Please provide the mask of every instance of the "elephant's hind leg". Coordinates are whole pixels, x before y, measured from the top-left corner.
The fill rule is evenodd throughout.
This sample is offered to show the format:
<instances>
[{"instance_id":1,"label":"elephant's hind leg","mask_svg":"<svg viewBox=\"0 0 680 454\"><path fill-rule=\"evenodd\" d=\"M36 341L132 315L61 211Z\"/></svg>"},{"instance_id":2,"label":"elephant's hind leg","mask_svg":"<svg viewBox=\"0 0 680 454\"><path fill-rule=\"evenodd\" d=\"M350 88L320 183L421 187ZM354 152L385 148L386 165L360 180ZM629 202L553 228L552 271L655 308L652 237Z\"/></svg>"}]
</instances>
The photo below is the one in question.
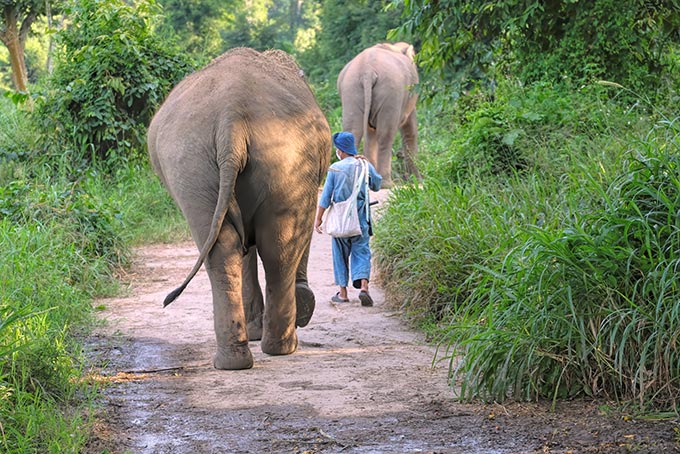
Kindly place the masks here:
<instances>
[{"instance_id":1,"label":"elephant's hind leg","mask_svg":"<svg viewBox=\"0 0 680 454\"><path fill-rule=\"evenodd\" d=\"M296 274L296 286L295 290L296 312L296 327L305 327L310 321L313 315L315 308L315 296L308 283L307 270L310 246L307 246L298 266Z\"/></svg>"},{"instance_id":2,"label":"elephant's hind leg","mask_svg":"<svg viewBox=\"0 0 680 454\"><path fill-rule=\"evenodd\" d=\"M296 327L305 327L311 319L315 308L315 296L307 282L297 282L295 291L296 309Z\"/></svg>"},{"instance_id":3,"label":"elephant's hind leg","mask_svg":"<svg viewBox=\"0 0 680 454\"><path fill-rule=\"evenodd\" d=\"M258 277L258 272L257 253L255 247L251 247L249 251L243 260L243 299L247 325L248 340L253 341L260 340L262 336L262 329L264 305L264 300Z\"/></svg>"},{"instance_id":4,"label":"elephant's hind leg","mask_svg":"<svg viewBox=\"0 0 680 454\"><path fill-rule=\"evenodd\" d=\"M295 352L298 344L298 339L295 327L295 320L296 308L295 304L296 292L295 278L278 279L272 277L272 273L267 273L267 282L265 310L263 322L263 332L261 344L261 349L264 353L272 355L287 355Z\"/></svg>"},{"instance_id":5,"label":"elephant's hind leg","mask_svg":"<svg viewBox=\"0 0 680 454\"><path fill-rule=\"evenodd\" d=\"M287 355L296 351L298 342L295 326L296 320L296 270L300 254L293 258L290 253L284 253L279 245L259 249L265 270L266 290L266 297L263 322L263 334L261 344L261 350L265 353L272 355ZM289 251L292 249L282 248Z\"/></svg>"},{"instance_id":6,"label":"elephant's hind leg","mask_svg":"<svg viewBox=\"0 0 680 454\"><path fill-rule=\"evenodd\" d=\"M211 282L213 298L214 322L217 344L217 350L214 360L214 367L218 369L234 370L251 368L253 364L253 357L248 345L248 338L242 291L242 270L243 260L238 236L235 231L227 229L222 231L206 262L206 268Z\"/></svg>"}]
</instances>

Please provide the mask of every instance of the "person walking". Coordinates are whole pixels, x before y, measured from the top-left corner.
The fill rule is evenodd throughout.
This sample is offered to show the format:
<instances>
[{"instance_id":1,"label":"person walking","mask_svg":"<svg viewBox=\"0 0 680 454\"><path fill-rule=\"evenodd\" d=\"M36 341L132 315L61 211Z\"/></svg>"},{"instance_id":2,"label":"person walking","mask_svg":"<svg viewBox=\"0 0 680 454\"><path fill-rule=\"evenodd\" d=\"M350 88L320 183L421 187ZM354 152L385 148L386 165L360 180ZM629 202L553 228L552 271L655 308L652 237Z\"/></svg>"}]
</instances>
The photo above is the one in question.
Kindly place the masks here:
<instances>
[{"instance_id":1,"label":"person walking","mask_svg":"<svg viewBox=\"0 0 680 454\"><path fill-rule=\"evenodd\" d=\"M373 306L373 301L369 292L369 286L371 266L371 252L369 242L372 232L370 214L370 210L366 211L366 204L369 203L368 190L378 191L381 187L382 177L365 157L357 154L354 134L344 131L333 134L332 138L338 160L330 166L320 198L315 221L315 230L319 233L323 232L321 227L324 213L333 202L346 201L353 191L356 166L362 166L360 160L364 160L367 165L368 173L368 186L362 180L357 199L358 212L361 226L361 235L345 238L332 238L332 249L334 276L335 285L339 286L339 290L330 300L337 303L349 302L348 291L348 284L351 270L353 288L360 289L359 298L362 306Z\"/></svg>"}]
</instances>

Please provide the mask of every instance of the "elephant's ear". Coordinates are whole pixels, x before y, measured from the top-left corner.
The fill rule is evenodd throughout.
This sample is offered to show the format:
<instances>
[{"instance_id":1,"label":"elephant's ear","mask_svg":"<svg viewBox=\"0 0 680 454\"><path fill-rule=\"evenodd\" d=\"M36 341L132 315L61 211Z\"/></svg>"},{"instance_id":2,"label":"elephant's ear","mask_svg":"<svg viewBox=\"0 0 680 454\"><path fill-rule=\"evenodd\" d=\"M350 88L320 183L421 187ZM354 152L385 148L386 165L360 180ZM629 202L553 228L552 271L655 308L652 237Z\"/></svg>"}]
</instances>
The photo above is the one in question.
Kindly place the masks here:
<instances>
[{"instance_id":1,"label":"elephant's ear","mask_svg":"<svg viewBox=\"0 0 680 454\"><path fill-rule=\"evenodd\" d=\"M413 45L407 45L409 46L403 49L403 53L412 60L414 60L415 56L415 51Z\"/></svg>"}]
</instances>

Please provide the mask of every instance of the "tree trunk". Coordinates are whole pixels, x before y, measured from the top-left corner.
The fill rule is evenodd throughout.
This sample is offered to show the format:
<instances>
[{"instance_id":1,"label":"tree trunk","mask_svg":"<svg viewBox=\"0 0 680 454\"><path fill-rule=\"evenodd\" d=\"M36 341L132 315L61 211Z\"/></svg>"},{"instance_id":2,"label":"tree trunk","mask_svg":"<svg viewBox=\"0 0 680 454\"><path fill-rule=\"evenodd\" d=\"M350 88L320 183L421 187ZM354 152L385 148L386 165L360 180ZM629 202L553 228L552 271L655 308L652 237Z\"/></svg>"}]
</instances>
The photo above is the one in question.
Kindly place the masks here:
<instances>
[{"instance_id":1,"label":"tree trunk","mask_svg":"<svg viewBox=\"0 0 680 454\"><path fill-rule=\"evenodd\" d=\"M289 9L289 21L292 39L294 40L298 29L300 24L300 12L301 8L302 0L290 0Z\"/></svg>"},{"instance_id":2,"label":"tree trunk","mask_svg":"<svg viewBox=\"0 0 680 454\"><path fill-rule=\"evenodd\" d=\"M54 34L50 34L48 49L47 54L46 66L46 70L48 74L52 74L53 70L53 58L52 58L55 46ZM45 0L45 11L47 22L48 30L52 30L53 23L52 20L52 14L50 0Z\"/></svg>"},{"instance_id":3,"label":"tree trunk","mask_svg":"<svg viewBox=\"0 0 680 454\"><path fill-rule=\"evenodd\" d=\"M22 45L19 39L15 38L6 43L10 56L10 60L12 71L12 79L15 89L20 92L27 92L27 86L28 82L27 77L27 70L25 65L24 50Z\"/></svg>"},{"instance_id":4,"label":"tree trunk","mask_svg":"<svg viewBox=\"0 0 680 454\"><path fill-rule=\"evenodd\" d=\"M5 5L3 11L4 29L0 29L0 40L4 43L8 50L10 57L10 61L12 72L12 79L15 89L20 92L28 92L27 85L28 87L27 71L25 63L24 43L31 25L36 16L34 11L30 10L26 17L19 28L18 24L19 20L18 16L19 14L15 5Z\"/></svg>"}]
</instances>

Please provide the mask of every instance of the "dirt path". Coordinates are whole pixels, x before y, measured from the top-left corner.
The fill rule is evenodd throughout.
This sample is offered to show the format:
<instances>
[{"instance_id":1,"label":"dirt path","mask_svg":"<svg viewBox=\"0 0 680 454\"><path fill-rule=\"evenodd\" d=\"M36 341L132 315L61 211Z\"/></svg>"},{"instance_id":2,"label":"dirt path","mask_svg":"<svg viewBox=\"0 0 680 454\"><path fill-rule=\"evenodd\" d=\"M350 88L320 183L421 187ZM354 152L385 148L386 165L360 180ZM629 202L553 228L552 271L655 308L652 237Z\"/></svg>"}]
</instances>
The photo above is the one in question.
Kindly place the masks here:
<instances>
[{"instance_id":1,"label":"dirt path","mask_svg":"<svg viewBox=\"0 0 680 454\"><path fill-rule=\"evenodd\" d=\"M397 453L480 453L677 452L671 423L657 424L601 417L595 405L563 404L558 415L539 405L487 406L457 404L447 382L447 364L432 365L434 348L425 344L421 336L408 329L398 315L387 308L380 287L372 285L375 307L361 307L355 291L349 304L335 305L328 300L334 293L329 236L314 234L310 264L310 283L317 297L317 307L309 326L299 329L299 349L294 355L273 357L261 353L258 342L251 342L256 366L246 371L219 371L210 366L214 349L210 288L206 273L202 270L179 299L163 310L162 298L182 281L198 255L193 243L148 246L140 249L130 276L129 296L102 301L101 317L107 321L91 340L92 356L108 385L104 390L99 425L87 453Z\"/></svg>"}]
</instances>

